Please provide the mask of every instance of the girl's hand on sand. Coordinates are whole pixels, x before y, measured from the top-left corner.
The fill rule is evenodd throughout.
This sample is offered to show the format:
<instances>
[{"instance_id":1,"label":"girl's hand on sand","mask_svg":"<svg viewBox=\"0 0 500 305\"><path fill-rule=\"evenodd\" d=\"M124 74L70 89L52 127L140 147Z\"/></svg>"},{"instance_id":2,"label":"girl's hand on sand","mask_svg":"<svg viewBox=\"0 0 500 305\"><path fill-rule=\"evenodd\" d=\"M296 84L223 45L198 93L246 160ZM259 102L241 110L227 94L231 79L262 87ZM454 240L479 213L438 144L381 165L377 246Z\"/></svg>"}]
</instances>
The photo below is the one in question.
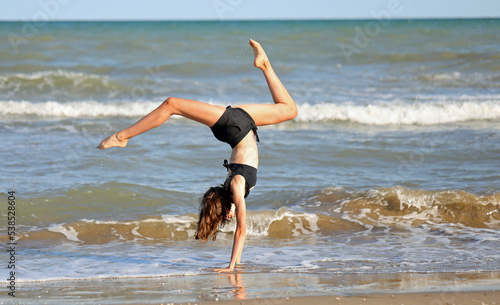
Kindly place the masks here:
<instances>
[{"instance_id":1,"label":"girl's hand on sand","mask_svg":"<svg viewBox=\"0 0 500 305\"><path fill-rule=\"evenodd\" d=\"M218 269L214 269L212 270L218 273L227 272L232 272L235 270L232 268L216 268Z\"/></svg>"}]
</instances>

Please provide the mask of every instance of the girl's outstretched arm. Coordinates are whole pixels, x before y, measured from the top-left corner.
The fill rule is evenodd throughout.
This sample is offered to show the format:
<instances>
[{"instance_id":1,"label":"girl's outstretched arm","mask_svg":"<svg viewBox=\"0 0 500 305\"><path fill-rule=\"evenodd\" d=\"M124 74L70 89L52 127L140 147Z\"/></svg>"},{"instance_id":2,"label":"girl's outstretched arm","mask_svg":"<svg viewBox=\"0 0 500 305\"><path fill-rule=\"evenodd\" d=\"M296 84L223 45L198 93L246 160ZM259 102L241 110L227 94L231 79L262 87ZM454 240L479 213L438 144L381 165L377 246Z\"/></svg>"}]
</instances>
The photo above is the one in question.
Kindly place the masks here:
<instances>
[{"instance_id":1,"label":"girl's outstretched arm","mask_svg":"<svg viewBox=\"0 0 500 305\"><path fill-rule=\"evenodd\" d=\"M240 263L241 256L244 244L246 237L247 228L246 223L246 206L244 197L245 191L245 179L240 175L236 175L233 179L231 183L231 188L234 200L236 220L237 220L236 229L234 235L233 245L231 257L231 260L227 268L214 269L217 273L224 272L232 272L236 263Z\"/></svg>"}]
</instances>

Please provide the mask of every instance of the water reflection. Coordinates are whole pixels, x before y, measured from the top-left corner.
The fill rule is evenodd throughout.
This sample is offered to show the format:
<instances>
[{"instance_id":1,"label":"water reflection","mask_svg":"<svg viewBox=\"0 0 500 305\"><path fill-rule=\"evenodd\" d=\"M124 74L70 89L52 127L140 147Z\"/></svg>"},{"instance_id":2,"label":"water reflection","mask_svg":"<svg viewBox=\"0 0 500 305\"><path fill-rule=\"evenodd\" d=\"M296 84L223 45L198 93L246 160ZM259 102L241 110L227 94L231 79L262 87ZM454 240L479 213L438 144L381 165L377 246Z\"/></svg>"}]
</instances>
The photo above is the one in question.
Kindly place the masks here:
<instances>
[{"instance_id":1,"label":"water reflection","mask_svg":"<svg viewBox=\"0 0 500 305\"><path fill-rule=\"evenodd\" d=\"M225 277L227 277L228 281L229 281L230 285L234 287L230 292L234 294L234 299L237 300L243 300L247 298L247 295L246 288L243 283L243 273L237 272L236 273L232 273L222 274L221 272L220 276Z\"/></svg>"}]
</instances>

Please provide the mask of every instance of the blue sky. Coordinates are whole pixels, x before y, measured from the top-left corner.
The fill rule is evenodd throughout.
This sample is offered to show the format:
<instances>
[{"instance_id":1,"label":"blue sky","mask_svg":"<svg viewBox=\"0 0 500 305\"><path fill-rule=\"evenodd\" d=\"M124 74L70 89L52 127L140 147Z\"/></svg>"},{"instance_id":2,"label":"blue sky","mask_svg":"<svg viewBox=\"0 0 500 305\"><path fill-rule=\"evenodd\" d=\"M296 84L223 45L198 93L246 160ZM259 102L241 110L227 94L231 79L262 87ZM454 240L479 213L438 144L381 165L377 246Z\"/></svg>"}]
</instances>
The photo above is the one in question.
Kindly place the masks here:
<instances>
[{"instance_id":1,"label":"blue sky","mask_svg":"<svg viewBox=\"0 0 500 305\"><path fill-rule=\"evenodd\" d=\"M226 20L257 19L356 19L375 18L380 14L385 13L392 18L461 18L500 17L500 0L341 0L227 0L104 0L0 0L0 20L42 21L51 20Z\"/></svg>"}]
</instances>

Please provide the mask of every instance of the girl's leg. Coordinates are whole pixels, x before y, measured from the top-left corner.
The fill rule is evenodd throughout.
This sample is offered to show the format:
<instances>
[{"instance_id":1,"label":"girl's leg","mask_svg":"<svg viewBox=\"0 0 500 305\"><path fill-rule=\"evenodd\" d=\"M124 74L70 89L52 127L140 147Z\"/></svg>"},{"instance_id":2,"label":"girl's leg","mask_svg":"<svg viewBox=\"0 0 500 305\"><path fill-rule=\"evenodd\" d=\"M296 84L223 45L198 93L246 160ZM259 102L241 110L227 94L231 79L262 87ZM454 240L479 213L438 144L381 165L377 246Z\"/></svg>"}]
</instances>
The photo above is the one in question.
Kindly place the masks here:
<instances>
[{"instance_id":1,"label":"girl's leg","mask_svg":"<svg viewBox=\"0 0 500 305\"><path fill-rule=\"evenodd\" d=\"M169 97L157 108L137 122L131 126L110 136L102 141L98 148L100 149L104 149L112 147L125 147L129 139L158 126L162 124L172 115L179 115L206 125L210 127L214 125L226 109L224 107L191 100Z\"/></svg>"},{"instance_id":2,"label":"girl's leg","mask_svg":"<svg viewBox=\"0 0 500 305\"><path fill-rule=\"evenodd\" d=\"M253 40L250 40L250 44L253 49L255 58L254 63L255 67L260 68L263 72L275 104L268 105L257 104L243 105L239 106L250 114L254 120L257 126L274 124L293 119L298 115L297 107L295 103L284 86L279 79L273 69L263 49L259 43Z\"/></svg>"}]
</instances>

